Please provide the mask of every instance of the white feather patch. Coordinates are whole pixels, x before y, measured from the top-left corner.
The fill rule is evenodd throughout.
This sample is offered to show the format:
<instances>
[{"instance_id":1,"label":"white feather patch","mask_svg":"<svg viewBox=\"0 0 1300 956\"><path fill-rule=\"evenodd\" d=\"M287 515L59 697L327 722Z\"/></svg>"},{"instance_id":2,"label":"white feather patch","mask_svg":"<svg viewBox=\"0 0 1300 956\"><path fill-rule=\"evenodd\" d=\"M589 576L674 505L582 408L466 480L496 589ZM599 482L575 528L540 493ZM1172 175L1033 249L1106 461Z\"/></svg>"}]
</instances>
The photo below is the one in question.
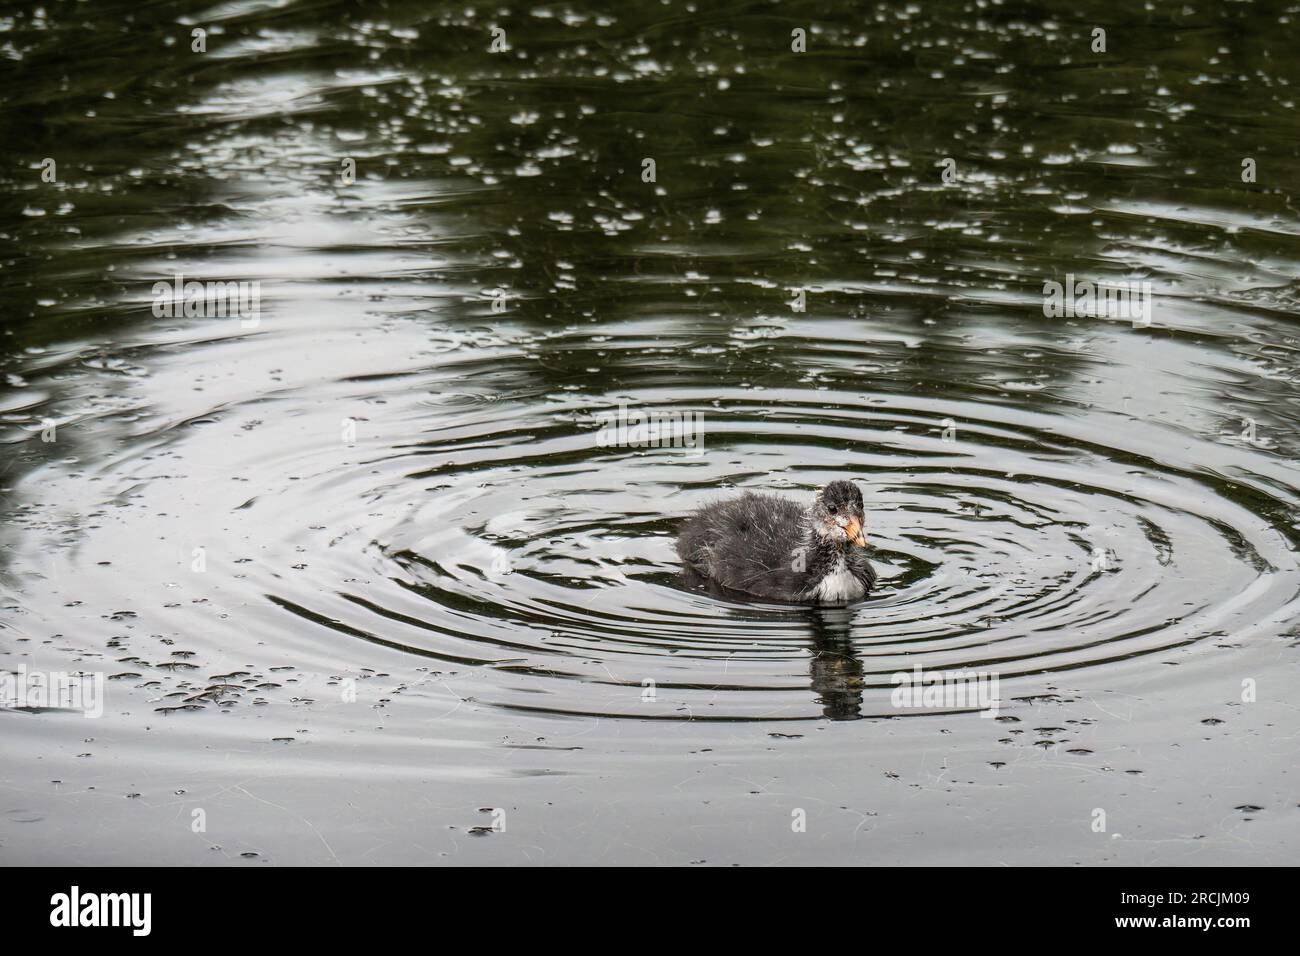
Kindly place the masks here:
<instances>
[{"instance_id":1,"label":"white feather patch","mask_svg":"<svg viewBox=\"0 0 1300 956\"><path fill-rule=\"evenodd\" d=\"M862 584L849 570L841 557L828 575L821 579L814 591L814 596L820 601L837 602L855 600L864 596L865 590Z\"/></svg>"}]
</instances>

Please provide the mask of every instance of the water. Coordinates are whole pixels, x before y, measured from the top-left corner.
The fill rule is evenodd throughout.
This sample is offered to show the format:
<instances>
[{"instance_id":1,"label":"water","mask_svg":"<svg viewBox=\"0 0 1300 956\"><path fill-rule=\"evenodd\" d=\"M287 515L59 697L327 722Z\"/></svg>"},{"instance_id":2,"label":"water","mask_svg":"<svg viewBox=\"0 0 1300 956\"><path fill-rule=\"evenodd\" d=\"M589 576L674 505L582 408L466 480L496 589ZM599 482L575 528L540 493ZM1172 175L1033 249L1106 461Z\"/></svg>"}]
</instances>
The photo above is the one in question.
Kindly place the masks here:
<instances>
[{"instance_id":1,"label":"water","mask_svg":"<svg viewBox=\"0 0 1300 956\"><path fill-rule=\"evenodd\" d=\"M1296 790L1300 371L1297 329L1296 13L1266 3L1169 7L1128 14L1091 2L1067 19L1001 3L893 6L644 3L621 8L313 4L135 5L110 2L0 18L0 292L0 510L0 669L105 673L103 717L45 708L5 710L0 859L7 863L977 863L1294 864L1300 836ZM750 487L805 500L834 477L863 488L881 591L848 608L809 609L722 599L682 581L672 542L680 518L711 497ZM968 708L898 709L892 675L914 669L997 673L1004 703L995 719ZM1152 321L1043 315L1043 282L1150 281ZM257 322L216 315L154 316L153 283L176 277L260 284ZM621 407L703 414L703 449L605 447L600 416ZM805 54L790 52L790 30L814 23ZM1108 53L1090 52L1092 26L1107 28ZM491 26L505 28L509 51L490 54ZM207 52L192 52L191 28L207 24Z\"/></svg>"}]
</instances>

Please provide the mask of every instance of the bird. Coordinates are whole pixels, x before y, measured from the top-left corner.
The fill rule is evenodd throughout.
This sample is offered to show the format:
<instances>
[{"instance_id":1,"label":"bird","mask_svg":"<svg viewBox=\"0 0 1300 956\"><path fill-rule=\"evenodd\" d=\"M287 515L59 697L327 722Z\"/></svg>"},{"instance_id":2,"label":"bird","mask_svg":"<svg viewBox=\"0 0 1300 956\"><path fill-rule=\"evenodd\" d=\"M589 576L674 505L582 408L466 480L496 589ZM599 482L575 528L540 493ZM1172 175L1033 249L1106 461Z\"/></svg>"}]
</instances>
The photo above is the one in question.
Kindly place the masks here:
<instances>
[{"instance_id":1,"label":"bird","mask_svg":"<svg viewBox=\"0 0 1300 956\"><path fill-rule=\"evenodd\" d=\"M677 553L688 570L725 589L754 597L801 603L839 604L865 597L875 585L876 575L868 559L862 493L853 482L838 479L825 485L808 508L776 495L747 491L732 499L707 503L686 519L677 539Z\"/></svg>"}]
</instances>

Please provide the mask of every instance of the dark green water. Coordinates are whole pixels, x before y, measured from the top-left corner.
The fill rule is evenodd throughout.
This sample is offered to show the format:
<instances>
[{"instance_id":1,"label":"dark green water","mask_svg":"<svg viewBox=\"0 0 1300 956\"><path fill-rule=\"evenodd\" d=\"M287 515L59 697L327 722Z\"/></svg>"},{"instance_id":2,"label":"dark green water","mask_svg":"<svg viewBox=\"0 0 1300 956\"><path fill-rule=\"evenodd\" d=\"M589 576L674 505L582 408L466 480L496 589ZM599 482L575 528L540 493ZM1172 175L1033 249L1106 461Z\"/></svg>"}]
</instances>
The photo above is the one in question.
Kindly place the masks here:
<instances>
[{"instance_id":1,"label":"dark green water","mask_svg":"<svg viewBox=\"0 0 1300 956\"><path fill-rule=\"evenodd\" d=\"M102 717L40 707L1 709L0 863L1276 864L1298 859L1300 488L1299 210L1300 8L1284 4L701 4L554 5L50 2L0 20L0 670L102 674ZM805 609L722 600L683 584L672 542L680 518L713 495L751 487L805 500L834 477L862 487L882 590L849 608ZM917 668L998 674L1001 714L895 707L891 675ZM601 415L621 406L703 416L697 449L612 446L600 439ZM1046 315L1044 282L1150 283L1150 322L1102 314ZM155 282L255 283L256 311L159 310Z\"/></svg>"}]
</instances>

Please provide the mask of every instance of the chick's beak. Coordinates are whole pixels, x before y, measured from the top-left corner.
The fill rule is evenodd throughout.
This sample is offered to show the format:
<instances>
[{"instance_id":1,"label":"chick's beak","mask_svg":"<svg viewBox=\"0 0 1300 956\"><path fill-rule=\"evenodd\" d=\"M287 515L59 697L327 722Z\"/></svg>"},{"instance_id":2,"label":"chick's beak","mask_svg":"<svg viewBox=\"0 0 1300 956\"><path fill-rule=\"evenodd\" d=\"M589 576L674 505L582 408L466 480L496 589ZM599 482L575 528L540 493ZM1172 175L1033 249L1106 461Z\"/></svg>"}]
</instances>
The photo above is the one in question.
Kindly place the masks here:
<instances>
[{"instance_id":1,"label":"chick's beak","mask_svg":"<svg viewBox=\"0 0 1300 956\"><path fill-rule=\"evenodd\" d=\"M860 547L866 547L867 543L863 531L861 523L858 519L850 517L844 529L849 541Z\"/></svg>"}]
</instances>

